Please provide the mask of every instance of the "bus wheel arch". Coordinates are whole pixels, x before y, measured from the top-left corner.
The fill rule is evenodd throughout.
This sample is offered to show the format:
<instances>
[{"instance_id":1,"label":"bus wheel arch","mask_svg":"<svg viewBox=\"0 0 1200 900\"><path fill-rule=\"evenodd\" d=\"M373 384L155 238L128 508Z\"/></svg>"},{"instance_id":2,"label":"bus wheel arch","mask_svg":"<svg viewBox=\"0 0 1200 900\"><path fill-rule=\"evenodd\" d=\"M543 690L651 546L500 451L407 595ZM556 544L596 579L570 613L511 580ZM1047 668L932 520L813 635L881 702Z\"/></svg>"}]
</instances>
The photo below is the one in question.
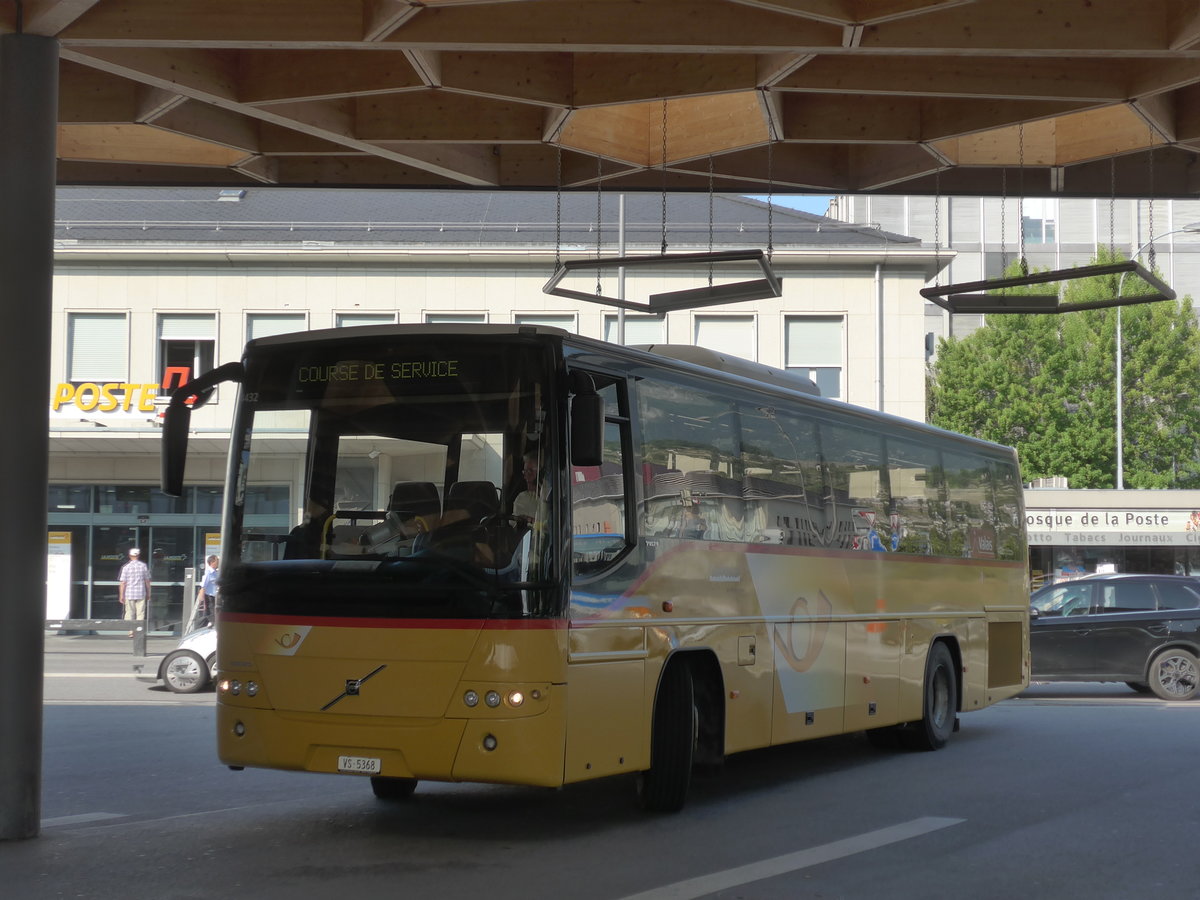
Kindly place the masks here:
<instances>
[{"instance_id":1,"label":"bus wheel arch","mask_svg":"<svg viewBox=\"0 0 1200 900\"><path fill-rule=\"evenodd\" d=\"M708 651L674 652L665 663L657 687L651 721L650 767L637 776L638 803L648 811L677 812L684 805L694 764L715 765L723 758L724 712L720 699L723 695L722 681L716 658Z\"/></svg>"},{"instance_id":2,"label":"bus wheel arch","mask_svg":"<svg viewBox=\"0 0 1200 900\"><path fill-rule=\"evenodd\" d=\"M962 690L962 675L961 652L953 638L942 637L932 641L927 655L922 690L922 718L901 728L900 735L902 745L910 750L929 751L943 748L957 725L957 716L960 709Z\"/></svg>"}]
</instances>

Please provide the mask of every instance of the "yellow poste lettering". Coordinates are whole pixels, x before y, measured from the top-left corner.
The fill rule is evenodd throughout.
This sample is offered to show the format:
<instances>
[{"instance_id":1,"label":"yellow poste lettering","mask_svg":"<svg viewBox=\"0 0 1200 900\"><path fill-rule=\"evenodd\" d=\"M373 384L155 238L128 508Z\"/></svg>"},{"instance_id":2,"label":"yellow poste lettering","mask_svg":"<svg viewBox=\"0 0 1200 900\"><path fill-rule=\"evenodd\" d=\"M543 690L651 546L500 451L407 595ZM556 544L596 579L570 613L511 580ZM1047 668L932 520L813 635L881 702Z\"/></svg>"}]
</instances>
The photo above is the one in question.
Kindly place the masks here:
<instances>
[{"instance_id":1,"label":"yellow poste lettering","mask_svg":"<svg viewBox=\"0 0 1200 900\"><path fill-rule=\"evenodd\" d=\"M155 383L101 383L85 382L77 386L70 383L59 383L52 394L51 410L57 412L62 410L64 406L73 406L83 412L109 412L118 411L129 412L135 409L140 412L155 413L154 400L161 386Z\"/></svg>"}]
</instances>

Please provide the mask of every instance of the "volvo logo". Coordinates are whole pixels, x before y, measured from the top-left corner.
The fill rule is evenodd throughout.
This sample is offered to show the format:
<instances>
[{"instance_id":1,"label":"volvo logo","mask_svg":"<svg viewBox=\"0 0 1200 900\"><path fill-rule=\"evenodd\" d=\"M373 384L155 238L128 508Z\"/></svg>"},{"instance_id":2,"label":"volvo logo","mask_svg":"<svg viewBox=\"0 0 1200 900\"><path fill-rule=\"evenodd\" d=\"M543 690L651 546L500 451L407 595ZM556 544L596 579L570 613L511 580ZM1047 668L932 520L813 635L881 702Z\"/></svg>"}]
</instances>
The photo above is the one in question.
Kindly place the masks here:
<instances>
[{"instance_id":1,"label":"volvo logo","mask_svg":"<svg viewBox=\"0 0 1200 900\"><path fill-rule=\"evenodd\" d=\"M343 692L334 698L321 708L321 711L326 711L346 697L359 696L363 684L381 671L386 668L386 664L382 664L361 678L353 679L347 679L345 683L345 688Z\"/></svg>"}]
</instances>

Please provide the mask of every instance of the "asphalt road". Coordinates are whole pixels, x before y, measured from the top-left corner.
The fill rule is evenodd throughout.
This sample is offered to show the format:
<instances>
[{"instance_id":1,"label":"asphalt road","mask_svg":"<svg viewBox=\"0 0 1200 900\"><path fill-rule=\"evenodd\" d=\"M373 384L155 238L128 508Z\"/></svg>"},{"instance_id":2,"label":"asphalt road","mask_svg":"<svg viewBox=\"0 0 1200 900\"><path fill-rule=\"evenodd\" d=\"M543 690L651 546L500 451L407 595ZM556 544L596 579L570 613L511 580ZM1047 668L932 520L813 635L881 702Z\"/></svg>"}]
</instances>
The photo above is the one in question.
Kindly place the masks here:
<instances>
[{"instance_id":1,"label":"asphalt road","mask_svg":"<svg viewBox=\"0 0 1200 900\"><path fill-rule=\"evenodd\" d=\"M635 809L631 779L609 779L559 790L423 783L409 802L377 802L365 779L252 770L231 773L214 760L212 693L181 697L134 679L126 641L52 638L47 651L42 837L0 844L0 896L23 900L54 898L189 900L197 898L443 898L625 900L852 898L1143 898L1156 895L1196 896L1200 866L1194 846L1200 814L1190 799L1191 762L1200 738L1200 703L1168 704L1115 685L1035 686L1021 698L963 716L961 732L939 753L880 752L855 735L733 756L720 776L698 780L683 813L650 816ZM173 642L151 643L149 672Z\"/></svg>"}]
</instances>

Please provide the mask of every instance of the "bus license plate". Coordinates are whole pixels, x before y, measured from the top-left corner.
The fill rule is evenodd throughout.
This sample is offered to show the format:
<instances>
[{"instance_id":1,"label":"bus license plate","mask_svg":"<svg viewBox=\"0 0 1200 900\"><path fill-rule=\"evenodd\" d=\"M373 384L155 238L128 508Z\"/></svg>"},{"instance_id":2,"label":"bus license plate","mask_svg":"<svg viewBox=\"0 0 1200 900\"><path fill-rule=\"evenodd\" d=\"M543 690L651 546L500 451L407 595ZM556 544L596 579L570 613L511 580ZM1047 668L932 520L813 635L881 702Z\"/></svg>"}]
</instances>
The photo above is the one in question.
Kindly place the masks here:
<instances>
[{"instance_id":1,"label":"bus license plate","mask_svg":"<svg viewBox=\"0 0 1200 900\"><path fill-rule=\"evenodd\" d=\"M378 774L381 770L381 758L350 756L338 756L338 768L339 772L358 774Z\"/></svg>"}]
</instances>

